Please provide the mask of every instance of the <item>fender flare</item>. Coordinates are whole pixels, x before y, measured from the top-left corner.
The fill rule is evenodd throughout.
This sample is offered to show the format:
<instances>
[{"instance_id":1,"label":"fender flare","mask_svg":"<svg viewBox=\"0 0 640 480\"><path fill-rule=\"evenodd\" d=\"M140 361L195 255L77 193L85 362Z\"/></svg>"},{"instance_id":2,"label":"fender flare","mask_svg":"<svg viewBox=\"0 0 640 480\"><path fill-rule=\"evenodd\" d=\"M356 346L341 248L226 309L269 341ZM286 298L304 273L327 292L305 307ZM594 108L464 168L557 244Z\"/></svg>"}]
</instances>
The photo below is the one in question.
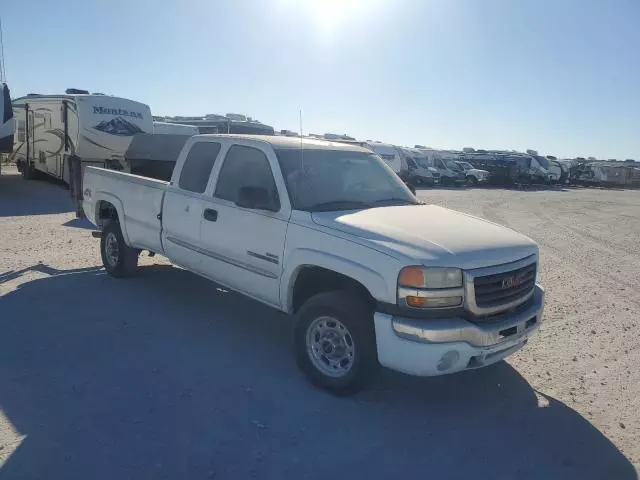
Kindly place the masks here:
<instances>
[{"instance_id":1,"label":"fender flare","mask_svg":"<svg viewBox=\"0 0 640 480\"><path fill-rule=\"evenodd\" d=\"M349 259L344 258L334 254L314 249L302 248L292 251L288 258L283 271L280 293L281 304L286 312L291 313L293 309L293 294L297 278L301 270L307 267L320 267L343 275L363 285L375 300L395 303L395 292L389 292L387 283L381 274L369 267Z\"/></svg>"},{"instance_id":2,"label":"fender flare","mask_svg":"<svg viewBox=\"0 0 640 480\"><path fill-rule=\"evenodd\" d=\"M106 202L113 205L117 212L121 230L125 243L129 246L131 246L127 232L125 218L124 208L120 199L109 193L102 191L98 191L95 196L95 218L98 226L102 227L102 222L97 219L99 219L100 207L101 202Z\"/></svg>"}]
</instances>

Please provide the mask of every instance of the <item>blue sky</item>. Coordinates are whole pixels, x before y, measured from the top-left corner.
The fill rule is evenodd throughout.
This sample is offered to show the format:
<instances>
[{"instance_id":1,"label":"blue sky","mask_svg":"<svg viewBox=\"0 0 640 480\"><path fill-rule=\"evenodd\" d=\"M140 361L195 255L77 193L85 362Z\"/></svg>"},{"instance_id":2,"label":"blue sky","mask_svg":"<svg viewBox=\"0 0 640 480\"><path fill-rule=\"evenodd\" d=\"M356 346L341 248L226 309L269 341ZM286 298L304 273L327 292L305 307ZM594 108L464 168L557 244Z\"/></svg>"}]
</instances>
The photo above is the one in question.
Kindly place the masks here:
<instances>
[{"instance_id":1,"label":"blue sky","mask_svg":"<svg viewBox=\"0 0 640 480\"><path fill-rule=\"evenodd\" d=\"M211 0L95 0L2 0L0 11L3 20L6 73L14 96L32 92L60 92L71 86L131 98L149 104L154 114L187 115L234 112L248 114L279 129L298 130L300 107L306 133L342 133L404 145L422 144L447 148L534 148L547 155L640 159L640 4L639 0Z\"/></svg>"}]
</instances>

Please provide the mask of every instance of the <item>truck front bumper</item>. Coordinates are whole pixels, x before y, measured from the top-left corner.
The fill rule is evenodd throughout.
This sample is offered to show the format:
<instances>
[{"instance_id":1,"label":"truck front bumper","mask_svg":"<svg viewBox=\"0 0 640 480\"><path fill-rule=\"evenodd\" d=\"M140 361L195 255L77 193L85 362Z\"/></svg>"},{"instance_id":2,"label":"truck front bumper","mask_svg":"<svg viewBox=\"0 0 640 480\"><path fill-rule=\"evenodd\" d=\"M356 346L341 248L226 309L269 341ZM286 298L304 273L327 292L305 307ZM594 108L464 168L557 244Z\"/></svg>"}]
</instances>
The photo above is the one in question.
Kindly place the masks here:
<instances>
[{"instance_id":1,"label":"truck front bumper","mask_svg":"<svg viewBox=\"0 0 640 480\"><path fill-rule=\"evenodd\" d=\"M522 348L541 323L544 306L544 290L537 284L532 298L522 307L517 308L513 311L480 320L476 324L462 317L435 319L421 319L407 318L376 312L374 318L378 358L381 365L408 374L420 376L432 376L452 373L486 366L503 359Z\"/></svg>"}]
</instances>

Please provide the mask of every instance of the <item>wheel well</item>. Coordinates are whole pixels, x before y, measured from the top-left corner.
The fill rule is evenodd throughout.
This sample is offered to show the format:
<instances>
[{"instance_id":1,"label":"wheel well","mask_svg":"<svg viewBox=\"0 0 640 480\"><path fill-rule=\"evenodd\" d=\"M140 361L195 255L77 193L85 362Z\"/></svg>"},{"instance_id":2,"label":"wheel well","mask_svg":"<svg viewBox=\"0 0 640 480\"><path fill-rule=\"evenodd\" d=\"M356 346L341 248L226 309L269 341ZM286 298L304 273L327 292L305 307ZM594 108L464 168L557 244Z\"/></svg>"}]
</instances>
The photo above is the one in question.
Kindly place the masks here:
<instances>
[{"instance_id":1,"label":"wheel well","mask_svg":"<svg viewBox=\"0 0 640 480\"><path fill-rule=\"evenodd\" d=\"M319 293L336 290L344 290L353 292L362 298L373 308L375 305L375 300L365 286L352 278L325 268L313 266L304 267L297 275L294 287L292 303L293 313L297 312L302 305L310 298Z\"/></svg>"},{"instance_id":2,"label":"wheel well","mask_svg":"<svg viewBox=\"0 0 640 480\"><path fill-rule=\"evenodd\" d=\"M118 221L118 214L116 209L114 205L107 201L103 200L99 202L97 208L98 212L97 219L99 226L105 226L111 221Z\"/></svg>"}]
</instances>

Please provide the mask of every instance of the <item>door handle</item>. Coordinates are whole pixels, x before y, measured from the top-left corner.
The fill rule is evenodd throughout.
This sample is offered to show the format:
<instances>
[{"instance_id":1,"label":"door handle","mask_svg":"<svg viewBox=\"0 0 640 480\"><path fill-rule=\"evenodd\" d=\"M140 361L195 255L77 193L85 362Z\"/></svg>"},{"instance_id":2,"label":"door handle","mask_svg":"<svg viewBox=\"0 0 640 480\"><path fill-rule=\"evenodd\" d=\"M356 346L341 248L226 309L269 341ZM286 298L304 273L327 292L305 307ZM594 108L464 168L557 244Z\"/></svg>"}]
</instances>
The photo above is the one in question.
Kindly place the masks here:
<instances>
[{"instance_id":1,"label":"door handle","mask_svg":"<svg viewBox=\"0 0 640 480\"><path fill-rule=\"evenodd\" d=\"M218 215L218 214L217 210L206 208L204 211L203 216L205 220L214 222L217 221Z\"/></svg>"}]
</instances>

